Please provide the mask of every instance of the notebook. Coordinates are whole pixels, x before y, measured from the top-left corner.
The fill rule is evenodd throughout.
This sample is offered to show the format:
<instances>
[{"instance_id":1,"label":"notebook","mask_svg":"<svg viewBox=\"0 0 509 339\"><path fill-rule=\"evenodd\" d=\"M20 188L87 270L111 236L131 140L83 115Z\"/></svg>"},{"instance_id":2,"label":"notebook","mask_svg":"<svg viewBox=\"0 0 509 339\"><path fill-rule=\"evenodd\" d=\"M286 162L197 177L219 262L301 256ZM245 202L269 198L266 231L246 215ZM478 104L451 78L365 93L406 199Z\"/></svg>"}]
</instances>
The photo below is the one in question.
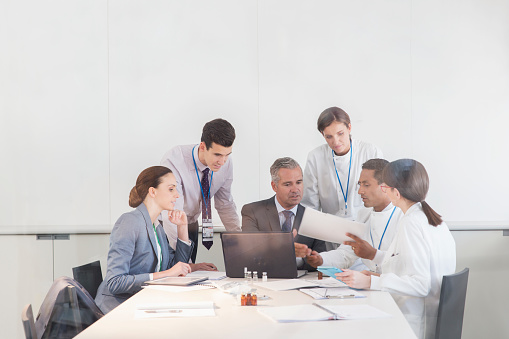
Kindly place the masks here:
<instances>
[{"instance_id":1,"label":"notebook","mask_svg":"<svg viewBox=\"0 0 509 339\"><path fill-rule=\"evenodd\" d=\"M150 281L146 281L145 284L150 285L166 285L185 286L193 284L204 281L208 279L207 277L164 277L166 278L162 278Z\"/></svg>"},{"instance_id":2,"label":"notebook","mask_svg":"<svg viewBox=\"0 0 509 339\"><path fill-rule=\"evenodd\" d=\"M257 271L259 279L262 275L262 272L267 272L268 278L296 278L306 274L305 270L297 271L294 243L292 234L287 232L255 232L251 233L237 232L224 232L221 236L226 273L227 276L233 278L244 278L244 269L246 266L248 271Z\"/></svg>"}]
</instances>

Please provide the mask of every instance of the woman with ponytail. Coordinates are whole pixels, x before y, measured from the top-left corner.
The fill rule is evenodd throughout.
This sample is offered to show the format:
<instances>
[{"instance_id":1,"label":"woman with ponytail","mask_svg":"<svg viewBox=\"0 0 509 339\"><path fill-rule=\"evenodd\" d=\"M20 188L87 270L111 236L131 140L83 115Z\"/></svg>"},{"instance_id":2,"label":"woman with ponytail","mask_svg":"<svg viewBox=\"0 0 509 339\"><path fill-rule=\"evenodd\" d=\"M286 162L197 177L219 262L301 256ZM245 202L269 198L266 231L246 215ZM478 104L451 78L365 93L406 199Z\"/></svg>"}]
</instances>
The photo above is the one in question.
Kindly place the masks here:
<instances>
[{"instance_id":1,"label":"woman with ponytail","mask_svg":"<svg viewBox=\"0 0 509 339\"><path fill-rule=\"evenodd\" d=\"M441 216L432 209L425 201L429 186L429 179L423 164L411 159L401 159L390 163L384 168L382 189L388 196L393 204L401 209L404 214L398 225L398 232L386 253L382 264L380 276L367 271L359 272L346 270L336 276L350 286L356 288L368 288L390 292L418 338L435 338L435 332L442 277L454 273L456 264L456 252L454 240L446 224L442 221Z\"/></svg>"},{"instance_id":2,"label":"woman with ponytail","mask_svg":"<svg viewBox=\"0 0 509 339\"><path fill-rule=\"evenodd\" d=\"M142 171L130 193L128 204L136 210L123 214L117 221L111 233L106 277L99 287L96 299L96 303L105 314L139 291L143 283L149 280L172 276L183 276L192 271L188 263L194 244L188 239L187 218L185 213L174 209L174 204L179 195L176 188L176 180L171 170L163 166L153 166ZM175 251L170 247L167 237L158 218L162 210L169 210L169 220L177 225L178 239Z\"/></svg>"}]
</instances>

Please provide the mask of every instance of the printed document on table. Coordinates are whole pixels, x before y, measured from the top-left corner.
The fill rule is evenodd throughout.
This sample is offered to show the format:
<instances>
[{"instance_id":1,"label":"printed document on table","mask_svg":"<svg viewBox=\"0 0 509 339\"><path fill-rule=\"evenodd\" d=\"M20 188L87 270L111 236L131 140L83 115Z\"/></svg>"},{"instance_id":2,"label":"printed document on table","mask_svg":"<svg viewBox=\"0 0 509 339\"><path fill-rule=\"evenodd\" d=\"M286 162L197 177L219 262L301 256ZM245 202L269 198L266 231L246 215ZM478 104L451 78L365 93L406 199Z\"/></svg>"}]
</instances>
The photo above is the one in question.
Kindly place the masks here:
<instances>
[{"instance_id":1,"label":"printed document on table","mask_svg":"<svg viewBox=\"0 0 509 339\"><path fill-rule=\"evenodd\" d=\"M135 315L135 319L170 317L185 317L208 316L215 316L214 303L208 301L206 302L190 302L168 303L160 303L144 304L136 306Z\"/></svg>"},{"instance_id":2,"label":"printed document on table","mask_svg":"<svg viewBox=\"0 0 509 339\"><path fill-rule=\"evenodd\" d=\"M219 280L223 279L227 277L226 272L220 271L195 271L186 275L186 277L208 277L208 280Z\"/></svg>"},{"instance_id":3,"label":"printed document on table","mask_svg":"<svg viewBox=\"0 0 509 339\"><path fill-rule=\"evenodd\" d=\"M351 241L352 239L346 236L347 232L364 239L367 231L367 224L356 222L333 215L320 212L306 207L298 233L305 236L335 243L342 243L345 241Z\"/></svg>"},{"instance_id":4,"label":"printed document on table","mask_svg":"<svg viewBox=\"0 0 509 339\"><path fill-rule=\"evenodd\" d=\"M316 304L299 305L259 308L258 312L265 315L273 320L277 322L298 322L313 321L355 319L382 318L393 317L389 314L369 305L322 305L314 303Z\"/></svg>"},{"instance_id":5,"label":"printed document on table","mask_svg":"<svg viewBox=\"0 0 509 339\"><path fill-rule=\"evenodd\" d=\"M262 282L254 283L254 285L265 288L275 291L280 291L296 289L304 288L309 287L315 287L320 286L316 282L312 282L302 279L284 279L286 280L281 280L266 282Z\"/></svg>"},{"instance_id":6,"label":"printed document on table","mask_svg":"<svg viewBox=\"0 0 509 339\"><path fill-rule=\"evenodd\" d=\"M355 290L342 288L309 288L307 289L299 289L299 291L308 295L315 299L338 299L359 298L365 298L366 296Z\"/></svg>"}]
</instances>

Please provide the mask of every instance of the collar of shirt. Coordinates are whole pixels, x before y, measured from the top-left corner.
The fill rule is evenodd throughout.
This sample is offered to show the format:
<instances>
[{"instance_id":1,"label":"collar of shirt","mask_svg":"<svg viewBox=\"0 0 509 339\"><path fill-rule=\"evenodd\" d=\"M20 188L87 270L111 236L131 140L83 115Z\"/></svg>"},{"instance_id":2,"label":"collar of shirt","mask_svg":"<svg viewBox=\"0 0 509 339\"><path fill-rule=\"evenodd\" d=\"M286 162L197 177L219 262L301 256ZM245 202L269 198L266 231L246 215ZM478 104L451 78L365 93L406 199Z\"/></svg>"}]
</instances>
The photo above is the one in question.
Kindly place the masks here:
<instances>
[{"instance_id":1,"label":"collar of shirt","mask_svg":"<svg viewBox=\"0 0 509 339\"><path fill-rule=\"evenodd\" d=\"M375 211L374 208L370 208L373 210L371 210L371 214L375 214L374 215L387 212L390 211L392 212L392 210L394 207L392 203L390 201L389 203L382 211L378 212Z\"/></svg>"},{"instance_id":2,"label":"collar of shirt","mask_svg":"<svg viewBox=\"0 0 509 339\"><path fill-rule=\"evenodd\" d=\"M200 145L198 144L194 149L193 154L194 152L194 158L199 172L200 178L202 177L203 173L202 173L205 168L207 168L209 167L205 165L199 160L198 151Z\"/></svg>"},{"instance_id":3,"label":"collar of shirt","mask_svg":"<svg viewBox=\"0 0 509 339\"><path fill-rule=\"evenodd\" d=\"M274 197L275 202L278 213L279 214L286 209L279 204L277 197ZM294 215L295 216L296 216L298 208L298 204L288 211L292 211Z\"/></svg>"}]
</instances>

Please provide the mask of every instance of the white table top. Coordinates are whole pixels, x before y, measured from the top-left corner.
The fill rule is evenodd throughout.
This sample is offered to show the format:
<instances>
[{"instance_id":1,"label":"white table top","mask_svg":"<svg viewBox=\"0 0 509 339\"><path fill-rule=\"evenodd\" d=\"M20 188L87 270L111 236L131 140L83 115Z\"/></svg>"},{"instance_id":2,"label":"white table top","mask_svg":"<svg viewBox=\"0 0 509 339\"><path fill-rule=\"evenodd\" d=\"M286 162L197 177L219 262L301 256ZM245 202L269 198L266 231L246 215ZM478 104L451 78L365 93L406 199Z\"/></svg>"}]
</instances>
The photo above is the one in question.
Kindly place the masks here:
<instances>
[{"instance_id":1,"label":"white table top","mask_svg":"<svg viewBox=\"0 0 509 339\"><path fill-rule=\"evenodd\" d=\"M273 291L258 287L258 295L267 294L271 299L258 301L258 306L240 306L238 299L217 289L211 289L176 293L145 289L139 292L81 333L76 338L80 339L93 338L228 338L304 338L308 339L332 335L344 338L376 338L407 339L416 337L389 293L377 291L361 291L367 298L320 300L320 303L343 304L343 305L368 304L394 316L390 318L362 320L346 320L288 323L278 323L257 312L257 308L264 307L309 304L316 301L298 290L286 291ZM182 301L212 301L216 304L216 317L162 318L134 319L136 305L151 303L168 303ZM303 277L309 280L316 279L316 273ZM228 279L234 281L243 279Z\"/></svg>"}]
</instances>

